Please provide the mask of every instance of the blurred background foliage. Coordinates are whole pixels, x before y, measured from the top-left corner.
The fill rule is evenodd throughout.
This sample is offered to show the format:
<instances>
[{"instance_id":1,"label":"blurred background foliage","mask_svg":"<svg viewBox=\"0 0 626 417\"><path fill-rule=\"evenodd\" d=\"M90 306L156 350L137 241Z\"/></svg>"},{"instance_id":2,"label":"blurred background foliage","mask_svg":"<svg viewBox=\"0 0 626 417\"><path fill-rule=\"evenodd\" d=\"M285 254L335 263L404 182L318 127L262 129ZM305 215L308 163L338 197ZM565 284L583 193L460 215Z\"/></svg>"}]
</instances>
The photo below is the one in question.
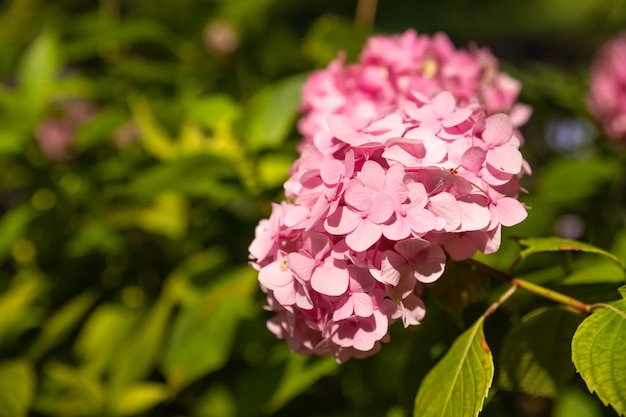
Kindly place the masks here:
<instances>
[{"instance_id":1,"label":"blurred background foliage","mask_svg":"<svg viewBox=\"0 0 626 417\"><path fill-rule=\"evenodd\" d=\"M0 416L177 416L210 417L259 416L410 416L417 385L462 329L459 323L469 324L502 287L496 282L478 280L469 300L452 299L444 290L426 297L428 316L416 329L392 328L392 340L376 356L338 366L332 358L310 358L294 355L265 328L264 296L258 289L255 272L247 266L247 248L258 220L268 215L271 201L278 201L299 140L295 127L300 86L309 71L326 65L342 48L354 60L368 34L416 29L420 33L446 32L459 48L473 42L491 49L505 70L525 83L520 100L534 107L533 119L522 129L527 142L522 151L535 172L524 181L529 194L522 199L533 208L526 222L507 231L507 236L562 236L587 241L626 259L624 148L609 142L591 119L585 107L588 66L599 44L626 26L626 4L617 0L442 1L380 0L374 25L366 18L356 19L357 1L303 0L126 0L74 1L6 0L0 3L0 408ZM539 255L517 267L516 273L590 302L619 298L615 290L624 280L623 271L600 256ZM571 369L553 390L537 398L521 392L510 381L493 390L483 416L614 416L590 394ZM496 358L508 330L528 312L549 303L519 294L487 321L486 334ZM506 238L500 253L480 260L505 269L520 251L516 243ZM465 276L471 272L450 266L449 270Z\"/></svg>"}]
</instances>

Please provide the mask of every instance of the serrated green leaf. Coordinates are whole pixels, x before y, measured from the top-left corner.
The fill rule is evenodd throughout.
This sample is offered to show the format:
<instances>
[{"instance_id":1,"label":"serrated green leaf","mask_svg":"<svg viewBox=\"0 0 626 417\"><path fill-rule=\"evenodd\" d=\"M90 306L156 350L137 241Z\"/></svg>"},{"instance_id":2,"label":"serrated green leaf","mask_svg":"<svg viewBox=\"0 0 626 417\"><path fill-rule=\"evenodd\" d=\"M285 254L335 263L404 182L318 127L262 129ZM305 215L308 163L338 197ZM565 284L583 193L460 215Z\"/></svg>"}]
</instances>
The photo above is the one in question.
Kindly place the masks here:
<instances>
[{"instance_id":1,"label":"serrated green leaf","mask_svg":"<svg viewBox=\"0 0 626 417\"><path fill-rule=\"evenodd\" d=\"M559 307L536 310L523 318L521 322L510 331L503 343L502 352L499 363L500 367L499 385L506 390L520 391L535 396L554 398L575 374L575 370L570 360L571 355L570 348L571 338L583 318Z\"/></svg>"},{"instance_id":2,"label":"serrated green leaf","mask_svg":"<svg viewBox=\"0 0 626 417\"><path fill-rule=\"evenodd\" d=\"M623 286L618 289L618 290L622 297L626 299L626 285Z\"/></svg>"},{"instance_id":3,"label":"serrated green leaf","mask_svg":"<svg viewBox=\"0 0 626 417\"><path fill-rule=\"evenodd\" d=\"M198 378L222 367L228 360L237 327L241 318L245 313L251 300L256 281L256 274L249 268L239 268L232 271L224 281L212 287L198 304L182 312L174 325L171 337L164 358L162 366L170 387L173 391L177 392Z\"/></svg>"},{"instance_id":4,"label":"serrated green leaf","mask_svg":"<svg viewBox=\"0 0 626 417\"><path fill-rule=\"evenodd\" d=\"M572 359L577 370L585 381L589 390L595 393L605 405L611 405L619 415L626 415L626 353L626 300L624 299L608 304L603 308L598 309L579 326L572 340Z\"/></svg>"},{"instance_id":5,"label":"serrated green leaf","mask_svg":"<svg viewBox=\"0 0 626 417\"><path fill-rule=\"evenodd\" d=\"M483 328L484 318L480 317L474 324L458 337L445 355L426 376L422 382L415 399L413 415L417 417L440 417L477 416L482 408L492 383L494 372L494 366L491 352L485 340Z\"/></svg>"},{"instance_id":6,"label":"serrated green leaf","mask_svg":"<svg viewBox=\"0 0 626 417\"><path fill-rule=\"evenodd\" d=\"M431 289L431 291L437 303L452 316L459 325L463 327L462 313L465 308L479 299L484 296L489 287L489 277L482 275L474 268L470 265L459 262L448 262L444 273L442 277L438 279Z\"/></svg>"},{"instance_id":7,"label":"serrated green leaf","mask_svg":"<svg viewBox=\"0 0 626 417\"><path fill-rule=\"evenodd\" d=\"M517 243L526 248L521 251L516 263L536 253L566 251L574 251L598 254L606 257L614 262L622 268L625 267L621 260L611 253L590 244L573 240L554 237L542 237L538 238L527 238L519 239Z\"/></svg>"},{"instance_id":8,"label":"serrated green leaf","mask_svg":"<svg viewBox=\"0 0 626 417\"><path fill-rule=\"evenodd\" d=\"M334 357L316 358L312 360L304 355L290 354L282 379L272 397L266 405L266 409L270 414L275 412L285 405L291 399L316 382L316 381L337 369L338 365Z\"/></svg>"},{"instance_id":9,"label":"serrated green leaf","mask_svg":"<svg viewBox=\"0 0 626 417\"><path fill-rule=\"evenodd\" d=\"M35 385L35 373L32 366L29 362L20 359L0 362L0 417L26 417L28 413L34 393Z\"/></svg>"},{"instance_id":10,"label":"serrated green leaf","mask_svg":"<svg viewBox=\"0 0 626 417\"><path fill-rule=\"evenodd\" d=\"M298 75L285 79L278 83L267 87L257 93L250 104L245 140L249 147L254 150L277 148L283 144L292 128L297 115L297 106L300 100L300 89L307 75Z\"/></svg>"}]
</instances>

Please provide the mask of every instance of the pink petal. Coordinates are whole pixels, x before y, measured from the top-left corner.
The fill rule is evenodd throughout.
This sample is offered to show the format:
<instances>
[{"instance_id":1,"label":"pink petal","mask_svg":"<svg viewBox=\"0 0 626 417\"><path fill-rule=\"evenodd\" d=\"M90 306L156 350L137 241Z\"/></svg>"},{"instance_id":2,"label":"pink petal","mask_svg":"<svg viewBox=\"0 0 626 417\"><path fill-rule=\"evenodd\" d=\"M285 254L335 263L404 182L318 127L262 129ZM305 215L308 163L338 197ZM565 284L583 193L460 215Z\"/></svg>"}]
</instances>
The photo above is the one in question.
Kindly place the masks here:
<instances>
[{"instance_id":1,"label":"pink petal","mask_svg":"<svg viewBox=\"0 0 626 417\"><path fill-rule=\"evenodd\" d=\"M340 206L330 215L326 219L324 223L324 229L329 233L333 235L343 235L351 232L361 223L361 214L355 212L344 206Z\"/></svg>"},{"instance_id":2,"label":"pink petal","mask_svg":"<svg viewBox=\"0 0 626 417\"><path fill-rule=\"evenodd\" d=\"M448 128L452 127L457 126L466 121L473 113L471 109L467 108L462 108L445 117L445 118L442 122L442 126Z\"/></svg>"},{"instance_id":3,"label":"pink petal","mask_svg":"<svg viewBox=\"0 0 626 417\"><path fill-rule=\"evenodd\" d=\"M456 101L453 95L449 91L444 91L433 98L432 103L435 114L440 117L444 117L450 114L455 111L456 105Z\"/></svg>"},{"instance_id":4,"label":"pink petal","mask_svg":"<svg viewBox=\"0 0 626 417\"><path fill-rule=\"evenodd\" d=\"M290 270L299 278L304 281L309 281L312 275L315 268L315 260L298 252L292 252L287 257L287 265Z\"/></svg>"},{"instance_id":5,"label":"pink petal","mask_svg":"<svg viewBox=\"0 0 626 417\"><path fill-rule=\"evenodd\" d=\"M461 216L461 231L472 231L486 228L490 222L490 213L486 203L486 197L477 194L473 194L462 197L457 200L460 208Z\"/></svg>"},{"instance_id":6,"label":"pink petal","mask_svg":"<svg viewBox=\"0 0 626 417\"><path fill-rule=\"evenodd\" d=\"M487 152L479 147L475 146L466 150L463 155L461 159L461 163L464 168L473 173L478 173L481 169L486 157Z\"/></svg>"},{"instance_id":7,"label":"pink petal","mask_svg":"<svg viewBox=\"0 0 626 417\"><path fill-rule=\"evenodd\" d=\"M513 134L512 124L510 118L504 114L496 114L486 118L486 128L482 135L485 142L492 145L501 145L509 141Z\"/></svg>"},{"instance_id":8,"label":"pink petal","mask_svg":"<svg viewBox=\"0 0 626 417\"><path fill-rule=\"evenodd\" d=\"M346 236L346 244L355 251L362 252L366 250L380 239L382 235L382 226L366 221L361 221L354 231L353 231Z\"/></svg>"},{"instance_id":9,"label":"pink petal","mask_svg":"<svg viewBox=\"0 0 626 417\"><path fill-rule=\"evenodd\" d=\"M375 190L382 190L384 186L385 182L385 170L376 162L369 160L364 163L360 173L356 176L362 183L366 187L371 188Z\"/></svg>"},{"instance_id":10,"label":"pink petal","mask_svg":"<svg viewBox=\"0 0 626 417\"><path fill-rule=\"evenodd\" d=\"M373 311L373 303L371 298L368 294L364 293L355 293L351 296L354 307L354 314L361 317L368 317L372 315Z\"/></svg>"},{"instance_id":11,"label":"pink petal","mask_svg":"<svg viewBox=\"0 0 626 417\"><path fill-rule=\"evenodd\" d=\"M406 265L407 261L404 257L393 251L385 251L381 263L381 270L380 281L394 286L397 285L400 279L400 270Z\"/></svg>"},{"instance_id":12,"label":"pink petal","mask_svg":"<svg viewBox=\"0 0 626 417\"><path fill-rule=\"evenodd\" d=\"M330 296L339 296L347 291L349 282L349 275L344 263L335 260L329 259L323 264L316 268L311 279L311 287L320 294L324 294Z\"/></svg>"},{"instance_id":13,"label":"pink petal","mask_svg":"<svg viewBox=\"0 0 626 417\"><path fill-rule=\"evenodd\" d=\"M496 206L500 223L504 226L510 227L520 223L527 217L527 212L523 205L517 199L506 197L498 200Z\"/></svg>"},{"instance_id":14,"label":"pink petal","mask_svg":"<svg viewBox=\"0 0 626 417\"><path fill-rule=\"evenodd\" d=\"M372 203L372 198L378 191L374 189L364 186L362 182L358 179L352 179L346 188L345 197L346 204L359 211L368 211Z\"/></svg>"},{"instance_id":15,"label":"pink petal","mask_svg":"<svg viewBox=\"0 0 626 417\"><path fill-rule=\"evenodd\" d=\"M488 164L494 168L503 172L511 174L518 174L521 170L523 158L522 155L516 147L506 145L497 147L489 151L486 158Z\"/></svg>"},{"instance_id":16,"label":"pink petal","mask_svg":"<svg viewBox=\"0 0 626 417\"><path fill-rule=\"evenodd\" d=\"M387 194L379 193L374 195L372 199L371 206L368 212L367 220L372 223L381 224L385 222L390 219L394 212L395 208L395 204L393 199Z\"/></svg>"}]
</instances>

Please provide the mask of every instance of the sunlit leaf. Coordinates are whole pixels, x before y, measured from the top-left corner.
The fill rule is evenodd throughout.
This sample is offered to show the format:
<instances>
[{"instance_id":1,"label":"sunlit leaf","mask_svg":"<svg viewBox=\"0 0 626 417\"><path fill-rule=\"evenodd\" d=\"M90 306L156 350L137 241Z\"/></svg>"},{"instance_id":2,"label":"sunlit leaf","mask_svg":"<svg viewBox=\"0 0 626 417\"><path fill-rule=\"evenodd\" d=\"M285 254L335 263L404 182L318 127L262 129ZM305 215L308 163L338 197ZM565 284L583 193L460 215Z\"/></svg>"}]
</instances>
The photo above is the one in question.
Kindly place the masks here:
<instances>
[{"instance_id":1,"label":"sunlit leaf","mask_svg":"<svg viewBox=\"0 0 626 417\"><path fill-rule=\"evenodd\" d=\"M215 94L186 102L187 110L191 119L196 122L200 123L204 127L210 130L215 130L220 124L231 124L239 117L242 111L241 105L228 95L222 94Z\"/></svg>"},{"instance_id":2,"label":"sunlit leaf","mask_svg":"<svg viewBox=\"0 0 626 417\"><path fill-rule=\"evenodd\" d=\"M31 358L36 359L60 342L68 335L85 316L86 312L91 308L97 299L97 294L91 290L80 295L69 301L47 319L43 324L43 328L41 334L28 351L27 355Z\"/></svg>"},{"instance_id":3,"label":"sunlit leaf","mask_svg":"<svg viewBox=\"0 0 626 417\"><path fill-rule=\"evenodd\" d=\"M246 268L238 268L230 272L225 280L211 287L204 298L197 305L182 312L175 324L163 361L163 369L167 377L169 385L174 391L178 391L198 378L222 367L229 357L236 330L240 320L247 310L256 284L254 269Z\"/></svg>"},{"instance_id":4,"label":"sunlit leaf","mask_svg":"<svg viewBox=\"0 0 626 417\"><path fill-rule=\"evenodd\" d=\"M571 355L570 347L572 335L583 318L561 308L556 307L537 310L525 316L521 322L511 330L504 340L500 360L500 375L499 384L503 389L521 391L530 395L554 398L576 373L570 359Z\"/></svg>"},{"instance_id":5,"label":"sunlit leaf","mask_svg":"<svg viewBox=\"0 0 626 417\"><path fill-rule=\"evenodd\" d=\"M626 414L626 362L626 300L622 299L599 308L579 326L572 340L572 359L577 370L585 381L589 390L595 393L605 405L610 405L621 415Z\"/></svg>"},{"instance_id":6,"label":"sunlit leaf","mask_svg":"<svg viewBox=\"0 0 626 417\"><path fill-rule=\"evenodd\" d=\"M305 79L305 75L297 75L283 80L277 84L271 85L258 92L252 100L250 104L246 133L244 139L251 149L258 150L281 147L293 127L297 114L297 106L300 100L300 89Z\"/></svg>"},{"instance_id":7,"label":"sunlit leaf","mask_svg":"<svg viewBox=\"0 0 626 417\"><path fill-rule=\"evenodd\" d=\"M288 359L284 375L272 397L267 404L266 409L269 413L273 413L282 407L290 400L308 388L321 378L329 374L337 369L338 365L334 357L319 358L311 359L303 355L291 354Z\"/></svg>"},{"instance_id":8,"label":"sunlit leaf","mask_svg":"<svg viewBox=\"0 0 626 417\"><path fill-rule=\"evenodd\" d=\"M452 316L459 325L463 326L462 314L464 309L471 304L475 302L485 295L489 287L489 277L483 274L482 275L471 266L467 264L458 262L448 262L444 274L432 287L431 291L437 303Z\"/></svg>"},{"instance_id":9,"label":"sunlit leaf","mask_svg":"<svg viewBox=\"0 0 626 417\"><path fill-rule=\"evenodd\" d=\"M422 382L415 399L413 415L417 417L440 417L477 416L482 408L492 382L494 374L494 366L491 352L486 342L483 330L484 318L480 317L474 324L458 337L445 355L426 376Z\"/></svg>"},{"instance_id":10,"label":"sunlit leaf","mask_svg":"<svg viewBox=\"0 0 626 417\"><path fill-rule=\"evenodd\" d=\"M169 398L169 391L166 385L160 383L150 382L141 382L127 387L116 396L111 398L111 402L107 407L110 411L112 415L119 416L125 416L134 415L148 410Z\"/></svg>"},{"instance_id":11,"label":"sunlit leaf","mask_svg":"<svg viewBox=\"0 0 626 417\"><path fill-rule=\"evenodd\" d=\"M516 261L516 263L536 253L548 252L571 251L591 253L601 255L613 261L623 268L625 268L621 260L611 253L590 244L573 240L554 237L542 237L538 238L524 238L518 240L519 244L524 247Z\"/></svg>"},{"instance_id":12,"label":"sunlit leaf","mask_svg":"<svg viewBox=\"0 0 626 417\"><path fill-rule=\"evenodd\" d=\"M178 150L176 145L164 130L157 122L154 117L147 100L141 96L135 96L130 101L130 103L133 115L141 134L141 142L148 153L157 159L163 161L167 161L175 158L178 154Z\"/></svg>"},{"instance_id":13,"label":"sunlit leaf","mask_svg":"<svg viewBox=\"0 0 626 417\"><path fill-rule=\"evenodd\" d=\"M34 395L35 385L35 373L32 364L23 360L18 359L0 362L0 417L26 417Z\"/></svg>"},{"instance_id":14,"label":"sunlit leaf","mask_svg":"<svg viewBox=\"0 0 626 417\"><path fill-rule=\"evenodd\" d=\"M162 193L155 199L153 207L142 211L136 218L138 226L147 231L169 237L173 239L179 238L184 235L187 229L187 202L181 195L173 193Z\"/></svg>"},{"instance_id":15,"label":"sunlit leaf","mask_svg":"<svg viewBox=\"0 0 626 417\"><path fill-rule=\"evenodd\" d=\"M35 39L26 52L21 62L18 72L20 88L23 95L25 110L29 110L34 113L40 111L47 103L54 86L54 79L56 78L60 63L59 50L57 43L57 36L52 31L44 30Z\"/></svg>"},{"instance_id":16,"label":"sunlit leaf","mask_svg":"<svg viewBox=\"0 0 626 417\"><path fill-rule=\"evenodd\" d=\"M81 362L82 367L95 374L101 373L109 364L115 353L126 341L139 316L138 312L119 304L105 303L98 306L87 319L78 336L74 348L75 355Z\"/></svg>"},{"instance_id":17,"label":"sunlit leaf","mask_svg":"<svg viewBox=\"0 0 626 417\"><path fill-rule=\"evenodd\" d=\"M32 314L33 304L36 299L47 287L40 278L34 276L21 280L14 280L13 285L7 290L0 295L0 346L2 346L30 326L36 324L32 321L37 317Z\"/></svg>"}]
</instances>

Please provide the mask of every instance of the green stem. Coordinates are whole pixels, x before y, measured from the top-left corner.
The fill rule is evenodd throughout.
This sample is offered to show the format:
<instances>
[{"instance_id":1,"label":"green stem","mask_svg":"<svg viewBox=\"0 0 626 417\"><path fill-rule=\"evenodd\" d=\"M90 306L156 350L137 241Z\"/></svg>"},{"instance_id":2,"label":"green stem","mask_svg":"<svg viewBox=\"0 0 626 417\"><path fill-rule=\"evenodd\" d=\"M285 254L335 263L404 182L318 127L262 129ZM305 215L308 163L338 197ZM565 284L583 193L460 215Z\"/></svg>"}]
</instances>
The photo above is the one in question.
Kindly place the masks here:
<instances>
[{"instance_id":1,"label":"green stem","mask_svg":"<svg viewBox=\"0 0 626 417\"><path fill-rule=\"evenodd\" d=\"M573 308L580 312L592 313L592 306L589 305L579 300L563 294L519 278L512 278L510 283L515 286L526 290L533 293Z\"/></svg>"},{"instance_id":2,"label":"green stem","mask_svg":"<svg viewBox=\"0 0 626 417\"><path fill-rule=\"evenodd\" d=\"M518 287L516 286L511 286L494 302L492 303L482 315L481 318L485 319L490 315L505 301L515 292Z\"/></svg>"},{"instance_id":3,"label":"green stem","mask_svg":"<svg viewBox=\"0 0 626 417\"><path fill-rule=\"evenodd\" d=\"M510 284L516 288L520 288L540 296L557 302L572 308L579 312L592 313L594 307L574 298L558 292L519 278L514 277L505 272L503 272L479 261L470 258L467 263L494 275Z\"/></svg>"}]
</instances>

